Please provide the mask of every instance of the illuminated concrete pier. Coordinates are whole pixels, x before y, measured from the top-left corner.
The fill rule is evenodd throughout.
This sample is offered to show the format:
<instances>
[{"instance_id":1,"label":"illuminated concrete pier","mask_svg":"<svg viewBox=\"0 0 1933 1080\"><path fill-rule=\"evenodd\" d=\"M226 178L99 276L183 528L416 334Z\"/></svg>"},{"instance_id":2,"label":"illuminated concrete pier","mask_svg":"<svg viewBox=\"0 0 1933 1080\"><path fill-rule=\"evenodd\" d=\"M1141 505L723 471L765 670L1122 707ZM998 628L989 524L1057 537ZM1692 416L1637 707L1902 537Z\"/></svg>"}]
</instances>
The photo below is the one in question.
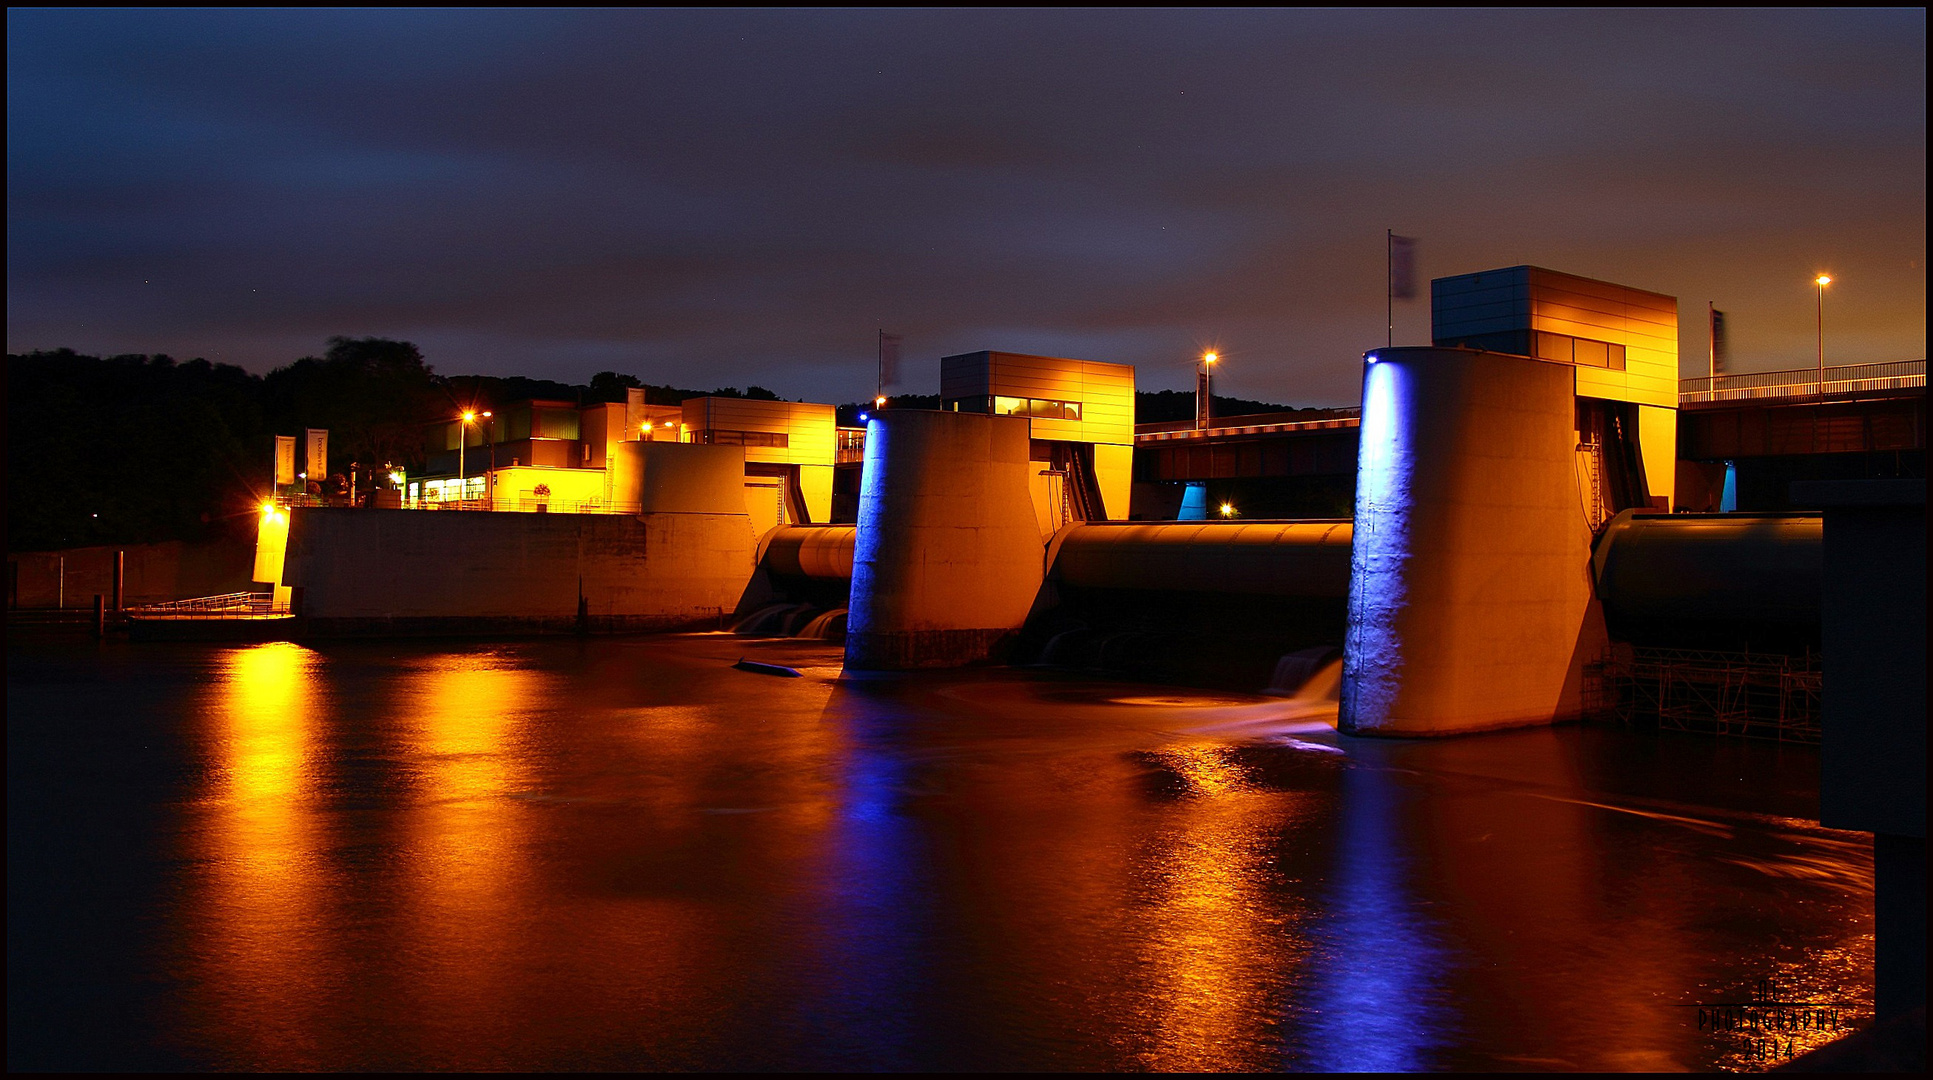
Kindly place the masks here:
<instances>
[{"instance_id":1,"label":"illuminated concrete pier","mask_svg":"<svg viewBox=\"0 0 1933 1080\"><path fill-rule=\"evenodd\" d=\"M1031 466L1029 428L1026 418L959 412L894 411L874 416L868 427L864 476L856 531L846 657L848 668L886 670L957 665L1002 660L1026 619L1041 582L1043 546L1029 488Z\"/></svg>"},{"instance_id":2,"label":"illuminated concrete pier","mask_svg":"<svg viewBox=\"0 0 1933 1080\"><path fill-rule=\"evenodd\" d=\"M1573 373L1567 365L1477 351L1419 348L1382 350L1367 363L1340 727L1354 734L1436 735L1545 722L1581 714L1584 664L1601 653L1607 640L1588 574L1592 529L1577 499Z\"/></svg>"}]
</instances>

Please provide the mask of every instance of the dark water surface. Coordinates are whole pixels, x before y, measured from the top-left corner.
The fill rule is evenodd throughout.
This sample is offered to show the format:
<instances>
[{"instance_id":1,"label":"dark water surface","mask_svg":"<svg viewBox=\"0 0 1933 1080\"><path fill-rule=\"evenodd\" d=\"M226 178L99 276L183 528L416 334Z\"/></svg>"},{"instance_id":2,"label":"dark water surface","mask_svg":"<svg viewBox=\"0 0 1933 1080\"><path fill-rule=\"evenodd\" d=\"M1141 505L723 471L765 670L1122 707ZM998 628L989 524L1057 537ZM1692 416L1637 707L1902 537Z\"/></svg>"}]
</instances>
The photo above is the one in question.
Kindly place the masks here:
<instances>
[{"instance_id":1,"label":"dark water surface","mask_svg":"<svg viewBox=\"0 0 1933 1080\"><path fill-rule=\"evenodd\" d=\"M1015 670L840 681L836 647L700 636L489 643L185 646L11 640L8 653L8 1058L10 1068L1694 1069L1750 1066L1747 1043L1697 1030L1697 1003L1738 998L1756 979L1870 1014L1872 868L1869 839L1818 827L1812 750L1576 726L1415 744L1342 738L1304 705ZM731 670L739 656L804 668L799 680Z\"/></svg>"}]
</instances>

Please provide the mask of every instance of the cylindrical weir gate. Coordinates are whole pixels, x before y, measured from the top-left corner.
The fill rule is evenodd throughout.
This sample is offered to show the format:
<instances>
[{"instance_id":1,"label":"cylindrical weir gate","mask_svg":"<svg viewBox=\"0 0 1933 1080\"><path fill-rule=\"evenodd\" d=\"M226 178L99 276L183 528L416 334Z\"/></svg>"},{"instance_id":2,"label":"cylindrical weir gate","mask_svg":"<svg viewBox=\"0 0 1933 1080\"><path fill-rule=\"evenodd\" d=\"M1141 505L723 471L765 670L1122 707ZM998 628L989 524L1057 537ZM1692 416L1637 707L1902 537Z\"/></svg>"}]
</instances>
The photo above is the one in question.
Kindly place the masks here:
<instances>
[{"instance_id":1,"label":"cylindrical weir gate","mask_svg":"<svg viewBox=\"0 0 1933 1080\"><path fill-rule=\"evenodd\" d=\"M762 569L778 577L816 581L851 579L856 525L801 525L779 527L768 532L759 562Z\"/></svg>"},{"instance_id":2,"label":"cylindrical weir gate","mask_svg":"<svg viewBox=\"0 0 1933 1080\"><path fill-rule=\"evenodd\" d=\"M1224 523L1102 523L1069 526L1056 535L1048 553L1050 571L1061 584L1078 588L1177 591L1280 597L1345 598L1348 591L1352 524L1345 520Z\"/></svg>"},{"instance_id":3,"label":"cylindrical weir gate","mask_svg":"<svg viewBox=\"0 0 1933 1080\"><path fill-rule=\"evenodd\" d=\"M1651 514L1626 510L1609 523L1597 540L1591 565L1612 637L1643 644L1736 649L1790 649L1819 643L1823 550L1822 518L1817 514Z\"/></svg>"},{"instance_id":4,"label":"cylindrical weir gate","mask_svg":"<svg viewBox=\"0 0 1933 1080\"><path fill-rule=\"evenodd\" d=\"M1109 672L1129 678L1179 681L1253 691L1274 684L1279 661L1288 654L1341 645L1350 575L1351 522L1341 520L1077 524L1062 529L1048 546L1048 585L1018 652L1020 659Z\"/></svg>"}]
</instances>

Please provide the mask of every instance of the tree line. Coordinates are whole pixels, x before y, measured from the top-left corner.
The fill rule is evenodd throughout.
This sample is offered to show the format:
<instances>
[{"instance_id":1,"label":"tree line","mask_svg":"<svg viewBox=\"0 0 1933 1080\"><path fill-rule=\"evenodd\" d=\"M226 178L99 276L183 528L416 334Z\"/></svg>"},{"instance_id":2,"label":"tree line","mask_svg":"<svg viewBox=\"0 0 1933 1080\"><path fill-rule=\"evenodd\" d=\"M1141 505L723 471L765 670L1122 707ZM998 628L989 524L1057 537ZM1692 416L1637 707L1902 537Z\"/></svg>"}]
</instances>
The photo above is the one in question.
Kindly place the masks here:
<instances>
[{"instance_id":1,"label":"tree line","mask_svg":"<svg viewBox=\"0 0 1933 1080\"><path fill-rule=\"evenodd\" d=\"M431 440L441 446L440 426L465 409L489 409L531 397L587 403L625 400L627 388L642 388L652 403L675 404L702 394L778 399L763 387L696 390L646 384L632 376L606 371L582 385L521 377L439 376L410 341L335 336L322 356L307 356L263 375L200 358L180 362L166 355L87 356L65 349L7 356L8 548L15 551L182 539L253 530L253 510L268 490L275 434L300 436L304 428L328 428L331 473L345 473L353 462L366 474L387 467L421 470Z\"/></svg>"},{"instance_id":2,"label":"tree line","mask_svg":"<svg viewBox=\"0 0 1933 1080\"><path fill-rule=\"evenodd\" d=\"M524 377L439 376L410 341L334 336L321 356L307 356L262 375L199 358L180 362L166 355L86 356L67 349L8 356L8 548L15 551L200 538L253 529L253 510L268 490L275 434L300 436L305 427L329 429L330 472L380 475L392 467L421 472L429 449L442 447L441 426L466 409L490 409L533 398L585 404L624 401L630 389L643 389L649 404L674 405L702 394L772 400L780 397L764 387L694 389L648 384L629 374L599 371L584 385ZM1193 392L1138 392L1136 421L1187 420L1194 412ZM1282 410L1283 405L1216 397L1216 415ZM936 395L895 395L889 408L938 408ZM840 406L839 423L854 424L871 403Z\"/></svg>"}]
</instances>

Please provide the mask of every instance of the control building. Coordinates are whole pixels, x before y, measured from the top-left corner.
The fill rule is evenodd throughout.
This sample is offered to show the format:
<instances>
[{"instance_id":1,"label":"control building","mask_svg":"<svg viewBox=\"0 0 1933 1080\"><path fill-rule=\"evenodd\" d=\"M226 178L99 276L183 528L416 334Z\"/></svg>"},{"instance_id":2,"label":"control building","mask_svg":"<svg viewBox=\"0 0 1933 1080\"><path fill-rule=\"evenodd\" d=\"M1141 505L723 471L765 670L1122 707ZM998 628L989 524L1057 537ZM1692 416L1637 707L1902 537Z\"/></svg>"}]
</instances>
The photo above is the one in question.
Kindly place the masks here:
<instances>
[{"instance_id":1,"label":"control building","mask_svg":"<svg viewBox=\"0 0 1933 1080\"><path fill-rule=\"evenodd\" d=\"M1024 417L1030 421L1030 456L1035 464L1030 481L1037 519L1044 537L1070 521L1126 519L1132 482L1134 430L1134 369L1131 365L990 351L942 357L941 396L943 410Z\"/></svg>"},{"instance_id":2,"label":"control building","mask_svg":"<svg viewBox=\"0 0 1933 1080\"><path fill-rule=\"evenodd\" d=\"M1634 506L1670 511L1676 475L1677 410L1679 393L1677 301L1674 297L1531 266L1518 266L1432 280L1432 343L1438 347L1466 347L1560 363L1573 367L1580 471L1588 477L1584 495L1598 525L1616 511Z\"/></svg>"},{"instance_id":3,"label":"control building","mask_svg":"<svg viewBox=\"0 0 1933 1080\"><path fill-rule=\"evenodd\" d=\"M744 447L747 511L759 532L778 524L823 523L829 519L836 437L833 405L709 396L694 398L674 406L647 404L642 390L632 389L626 402L583 405L563 401L528 400L501 407L490 416L440 425L440 451L431 454L428 475L407 482L404 505L429 508L460 503L470 509L564 513L637 513L639 504L636 443L671 442Z\"/></svg>"},{"instance_id":4,"label":"control building","mask_svg":"<svg viewBox=\"0 0 1933 1080\"><path fill-rule=\"evenodd\" d=\"M837 439L835 409L833 405L708 396L686 400L681 407L682 441L710 445L744 446L748 510L759 533L777 524L823 524L830 520Z\"/></svg>"}]
</instances>

